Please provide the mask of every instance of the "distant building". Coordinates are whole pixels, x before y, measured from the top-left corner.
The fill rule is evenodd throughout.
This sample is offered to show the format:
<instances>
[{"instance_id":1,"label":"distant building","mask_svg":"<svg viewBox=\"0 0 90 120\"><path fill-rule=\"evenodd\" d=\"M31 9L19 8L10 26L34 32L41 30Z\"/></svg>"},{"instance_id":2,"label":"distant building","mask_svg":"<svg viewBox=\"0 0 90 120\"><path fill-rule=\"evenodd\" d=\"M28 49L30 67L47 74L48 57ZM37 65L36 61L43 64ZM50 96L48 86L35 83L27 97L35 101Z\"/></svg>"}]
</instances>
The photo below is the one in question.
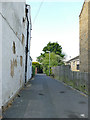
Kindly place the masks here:
<instances>
[{"instance_id":1,"label":"distant building","mask_svg":"<svg viewBox=\"0 0 90 120\"><path fill-rule=\"evenodd\" d=\"M85 0L80 14L79 16L79 20L80 32L79 31L80 35L80 71L83 72L90 72L90 59L89 61L90 53L90 2L87 2L90 0Z\"/></svg>"},{"instance_id":2,"label":"distant building","mask_svg":"<svg viewBox=\"0 0 90 120\"><path fill-rule=\"evenodd\" d=\"M64 64L66 65L70 65L72 71L79 71L79 56L74 57L76 58L71 59Z\"/></svg>"}]
</instances>

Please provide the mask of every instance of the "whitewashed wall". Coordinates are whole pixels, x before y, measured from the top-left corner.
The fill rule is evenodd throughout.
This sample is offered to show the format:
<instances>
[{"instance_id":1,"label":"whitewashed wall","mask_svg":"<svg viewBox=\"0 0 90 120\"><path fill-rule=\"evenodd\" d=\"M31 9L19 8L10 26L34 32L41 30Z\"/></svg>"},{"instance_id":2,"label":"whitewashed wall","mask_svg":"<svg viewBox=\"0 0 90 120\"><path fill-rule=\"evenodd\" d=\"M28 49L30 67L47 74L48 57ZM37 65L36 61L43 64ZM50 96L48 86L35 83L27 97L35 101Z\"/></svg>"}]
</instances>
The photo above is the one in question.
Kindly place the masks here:
<instances>
[{"instance_id":1,"label":"whitewashed wall","mask_svg":"<svg viewBox=\"0 0 90 120\"><path fill-rule=\"evenodd\" d=\"M0 30L1 28L0 33L0 116L2 116L1 105L2 107L2 16L0 15ZM2 12L2 4L0 2L0 14Z\"/></svg>"},{"instance_id":2,"label":"whitewashed wall","mask_svg":"<svg viewBox=\"0 0 90 120\"><path fill-rule=\"evenodd\" d=\"M0 7L2 6L2 10L0 9L0 29L2 25L2 29L0 32L0 36L2 35L0 42L3 44L0 44L0 53L2 53L0 57L1 58L0 61L2 64L0 64L0 91L1 91L2 88L2 92L0 92L0 99L2 103L1 103L3 107L14 95L15 95L24 84L25 82L25 65L26 55L25 50L27 38L27 23L25 9L25 2L20 3L18 2L16 3L15 1L14 3L12 2L10 3L6 2L4 3L0 3ZM31 25L30 23L29 30L29 40L28 44L29 48L27 59L27 81L31 78L32 72L32 61L30 57L30 50L31 30ZM28 13L29 23L30 21L30 10L29 8L29 15Z\"/></svg>"},{"instance_id":3,"label":"whitewashed wall","mask_svg":"<svg viewBox=\"0 0 90 120\"><path fill-rule=\"evenodd\" d=\"M30 80L32 76L32 59L30 57L30 73L29 71L30 75L30 79L29 77Z\"/></svg>"},{"instance_id":4,"label":"whitewashed wall","mask_svg":"<svg viewBox=\"0 0 90 120\"><path fill-rule=\"evenodd\" d=\"M2 3L2 36L2 54L3 52L2 59L2 92L2 105L4 105L9 101L11 97L15 95L15 94L20 88L24 83L25 79L25 38L25 23L23 23L23 16L25 19L25 4L24 2L20 3L15 3L11 2L13 3ZM14 55L13 50L13 42L15 42L15 49L16 53ZM22 45L22 42L22 33L24 36L24 41ZM21 63L20 60L21 57L19 56L22 56L22 65L19 63Z\"/></svg>"},{"instance_id":5,"label":"whitewashed wall","mask_svg":"<svg viewBox=\"0 0 90 120\"><path fill-rule=\"evenodd\" d=\"M28 10L28 14L29 26L29 34L30 32L29 36L28 49L29 50L28 53L27 66L27 82L30 78L31 80L32 72L32 61L30 57L30 48L31 34L31 28L32 30L31 21L31 11L30 13L31 9L30 6L27 6Z\"/></svg>"},{"instance_id":6,"label":"whitewashed wall","mask_svg":"<svg viewBox=\"0 0 90 120\"><path fill-rule=\"evenodd\" d=\"M27 80L30 80L32 76L32 61L29 55L28 58L28 65L27 76Z\"/></svg>"}]
</instances>

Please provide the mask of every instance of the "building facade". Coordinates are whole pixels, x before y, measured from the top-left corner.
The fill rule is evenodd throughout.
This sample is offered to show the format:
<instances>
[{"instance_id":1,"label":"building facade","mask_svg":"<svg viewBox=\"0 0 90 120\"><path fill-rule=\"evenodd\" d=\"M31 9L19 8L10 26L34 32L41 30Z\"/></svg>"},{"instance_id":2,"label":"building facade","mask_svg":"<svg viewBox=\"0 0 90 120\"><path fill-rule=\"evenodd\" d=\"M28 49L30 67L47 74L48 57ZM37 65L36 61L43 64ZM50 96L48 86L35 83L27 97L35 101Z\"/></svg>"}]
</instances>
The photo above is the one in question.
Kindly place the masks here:
<instances>
[{"instance_id":1,"label":"building facade","mask_svg":"<svg viewBox=\"0 0 90 120\"><path fill-rule=\"evenodd\" d=\"M89 55L90 53L90 2L87 0L85 0L85 1L82 8L81 12L79 16L79 20L80 32L80 71L83 72L88 72L90 67Z\"/></svg>"},{"instance_id":2,"label":"building facade","mask_svg":"<svg viewBox=\"0 0 90 120\"><path fill-rule=\"evenodd\" d=\"M26 39L25 52L25 82L26 84L31 77L32 73L32 58L30 56L30 49L31 35L32 26L31 21L31 10L30 5L26 5L26 10L25 8L26 16L26 31L25 29L26 33Z\"/></svg>"},{"instance_id":3,"label":"building facade","mask_svg":"<svg viewBox=\"0 0 90 120\"><path fill-rule=\"evenodd\" d=\"M32 66L32 60L30 56L30 49L31 31L31 21L30 6L28 7L25 2L2 2L0 5L1 9L0 10L0 26L2 26L2 31L1 29L0 33L2 36L1 42L2 44L2 52L1 56L2 64L2 68L0 72L2 74L2 78L1 77L0 80L2 79L2 107L3 106L8 103L8 101L12 99L18 92L22 87L31 77L32 71L31 72Z\"/></svg>"},{"instance_id":4,"label":"building facade","mask_svg":"<svg viewBox=\"0 0 90 120\"><path fill-rule=\"evenodd\" d=\"M74 57L76 58L71 59L64 64L66 65L70 65L71 70L74 71L79 71L79 56Z\"/></svg>"}]
</instances>

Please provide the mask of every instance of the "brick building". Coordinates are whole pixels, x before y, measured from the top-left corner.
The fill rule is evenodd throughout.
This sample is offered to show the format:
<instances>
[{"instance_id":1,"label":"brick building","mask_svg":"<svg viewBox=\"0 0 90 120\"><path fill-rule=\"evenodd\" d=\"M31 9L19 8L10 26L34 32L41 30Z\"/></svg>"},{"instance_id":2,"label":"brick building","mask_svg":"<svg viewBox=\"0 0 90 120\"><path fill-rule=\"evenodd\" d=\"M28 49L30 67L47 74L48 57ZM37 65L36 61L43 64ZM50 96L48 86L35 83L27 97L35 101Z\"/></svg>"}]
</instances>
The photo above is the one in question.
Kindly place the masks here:
<instances>
[{"instance_id":1,"label":"brick building","mask_svg":"<svg viewBox=\"0 0 90 120\"><path fill-rule=\"evenodd\" d=\"M86 72L90 71L89 68L90 68L89 64L90 65L89 57L90 55L89 56L90 52L90 44L89 46L90 42L90 23L89 25L90 21L90 2L87 1L89 0L85 0L80 14L79 16L79 20L80 32L80 71L82 72Z\"/></svg>"}]
</instances>

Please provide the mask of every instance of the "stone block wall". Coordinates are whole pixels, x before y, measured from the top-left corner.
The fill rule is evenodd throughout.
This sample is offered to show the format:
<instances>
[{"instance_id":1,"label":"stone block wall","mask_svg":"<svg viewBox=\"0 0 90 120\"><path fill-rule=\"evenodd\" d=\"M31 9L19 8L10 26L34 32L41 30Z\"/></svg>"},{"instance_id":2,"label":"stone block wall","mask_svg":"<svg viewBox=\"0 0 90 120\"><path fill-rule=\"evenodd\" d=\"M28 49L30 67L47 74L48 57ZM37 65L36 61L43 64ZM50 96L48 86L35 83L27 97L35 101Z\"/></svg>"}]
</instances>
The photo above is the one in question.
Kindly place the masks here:
<instances>
[{"instance_id":1,"label":"stone block wall","mask_svg":"<svg viewBox=\"0 0 90 120\"><path fill-rule=\"evenodd\" d=\"M90 52L90 2L86 0L85 1L82 8L79 18L80 33L80 71L83 72L90 72L90 58L89 60Z\"/></svg>"},{"instance_id":2,"label":"stone block wall","mask_svg":"<svg viewBox=\"0 0 90 120\"><path fill-rule=\"evenodd\" d=\"M88 3L88 71L90 74L90 0Z\"/></svg>"},{"instance_id":3,"label":"stone block wall","mask_svg":"<svg viewBox=\"0 0 90 120\"><path fill-rule=\"evenodd\" d=\"M88 72L88 2L84 2L83 7L81 13L79 17L80 32L80 71L83 72Z\"/></svg>"}]
</instances>

